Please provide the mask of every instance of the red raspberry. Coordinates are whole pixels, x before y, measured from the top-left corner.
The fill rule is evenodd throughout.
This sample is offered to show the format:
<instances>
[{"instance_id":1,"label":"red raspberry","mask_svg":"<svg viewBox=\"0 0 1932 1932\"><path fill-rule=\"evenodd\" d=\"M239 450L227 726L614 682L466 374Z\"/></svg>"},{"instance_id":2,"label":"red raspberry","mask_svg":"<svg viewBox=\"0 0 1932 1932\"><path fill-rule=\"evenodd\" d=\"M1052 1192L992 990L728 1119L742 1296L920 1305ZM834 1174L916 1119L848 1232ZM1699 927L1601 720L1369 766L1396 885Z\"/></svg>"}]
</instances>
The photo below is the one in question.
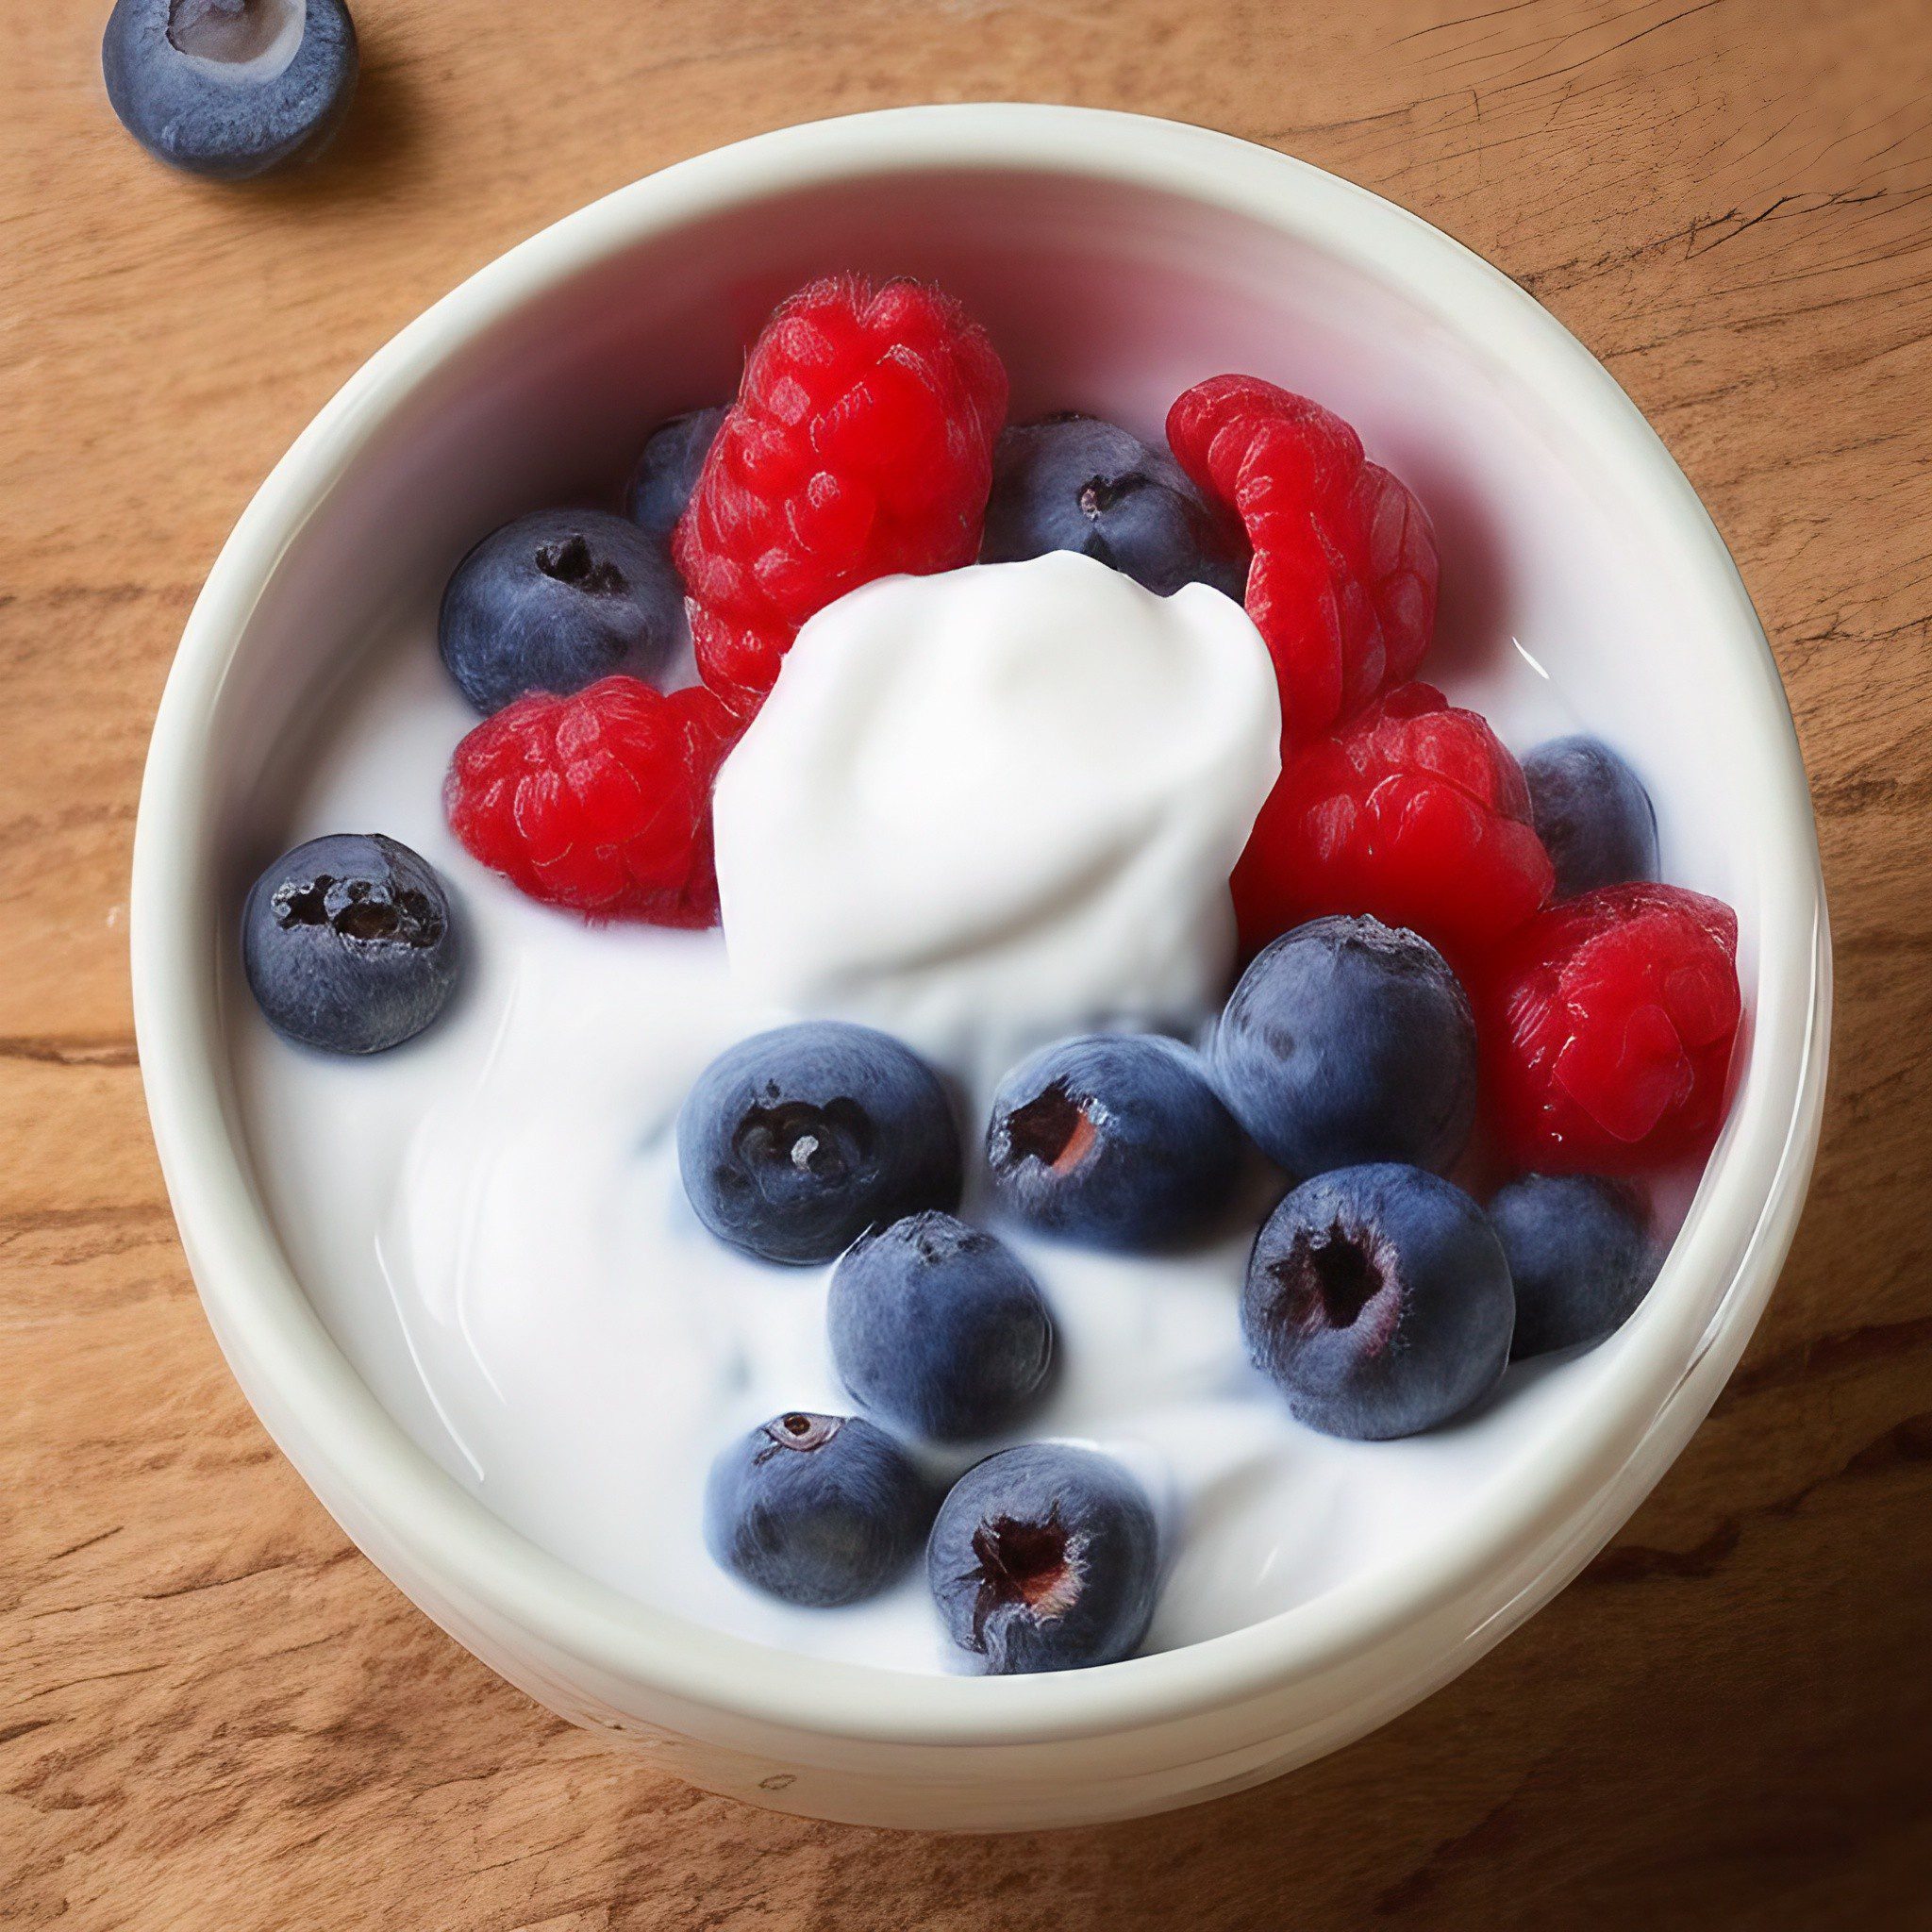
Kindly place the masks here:
<instances>
[{"instance_id":1,"label":"red raspberry","mask_svg":"<svg viewBox=\"0 0 1932 1932\"><path fill-rule=\"evenodd\" d=\"M737 401L725 416L675 539L675 555L686 583L698 662L708 684L740 709L754 709L772 684L799 625L843 592L888 574L928 574L970 563L976 556L991 481L991 449L1007 410L1008 376L987 336L947 295L917 282L841 275L813 283L780 305L751 351Z\"/></svg>"},{"instance_id":2,"label":"red raspberry","mask_svg":"<svg viewBox=\"0 0 1932 1932\"><path fill-rule=\"evenodd\" d=\"M471 855L535 898L599 920L625 919L680 927L708 927L718 917L709 805L712 781L736 731L736 721L713 694L700 687L665 694L631 676L612 675L569 696L537 692L520 698L473 729L457 747L445 783L444 805L451 826Z\"/></svg>"},{"instance_id":3,"label":"red raspberry","mask_svg":"<svg viewBox=\"0 0 1932 1932\"><path fill-rule=\"evenodd\" d=\"M1524 1167L1543 1170L1623 1171L1709 1149L1724 1110L1726 1079L1740 1016L1734 912L1720 901L1668 885L1639 883L1601 888L1541 912L1515 933L1483 975L1478 1001L1487 1080L1497 1125L1506 1152Z\"/></svg>"},{"instance_id":4,"label":"red raspberry","mask_svg":"<svg viewBox=\"0 0 1932 1932\"><path fill-rule=\"evenodd\" d=\"M1397 477L1365 459L1360 439L1349 425L1311 401L1257 378L1231 375L1210 378L1179 396L1168 415L1167 437L1175 456L1199 487L1238 512L1255 551L1244 601L1276 664L1286 735L1304 741L1352 716L1384 689L1412 677L1433 635L1439 575L1435 538L1426 511Z\"/></svg>"},{"instance_id":5,"label":"red raspberry","mask_svg":"<svg viewBox=\"0 0 1932 1932\"><path fill-rule=\"evenodd\" d=\"M1530 824L1529 795L1519 765L1478 713L1450 707L1439 690L1420 682L1396 687L1341 732L1284 752L1284 773L1260 811L1231 881L1243 946L1251 952L1296 924L1322 913L1374 914L1387 924L1411 927L1457 959L1491 944L1535 911L1551 893L1553 865Z\"/></svg>"}]
</instances>

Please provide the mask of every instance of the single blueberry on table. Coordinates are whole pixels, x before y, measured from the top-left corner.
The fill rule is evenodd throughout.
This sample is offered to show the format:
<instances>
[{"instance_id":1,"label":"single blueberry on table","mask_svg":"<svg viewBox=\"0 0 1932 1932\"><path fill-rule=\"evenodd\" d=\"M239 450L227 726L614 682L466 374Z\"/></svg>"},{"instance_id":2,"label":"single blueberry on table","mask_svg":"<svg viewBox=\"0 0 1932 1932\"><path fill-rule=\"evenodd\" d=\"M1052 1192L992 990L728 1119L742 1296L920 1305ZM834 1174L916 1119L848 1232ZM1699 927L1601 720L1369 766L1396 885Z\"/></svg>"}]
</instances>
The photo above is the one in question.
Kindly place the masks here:
<instances>
[{"instance_id":1,"label":"single blueberry on table","mask_svg":"<svg viewBox=\"0 0 1932 1932\"><path fill-rule=\"evenodd\" d=\"M1507 1362L1515 1310L1509 1273L1501 1242L1480 1207L1452 1184L1418 1167L1382 1162L1326 1173L1290 1192L1263 1226L1250 1257L1241 1319L1252 1358L1287 1396L1291 1414L1311 1427L1344 1439L1381 1440L1410 1435L1448 1422L1490 1392Z\"/></svg>"},{"instance_id":2,"label":"single blueberry on table","mask_svg":"<svg viewBox=\"0 0 1932 1932\"><path fill-rule=\"evenodd\" d=\"M652 682L682 636L682 590L668 554L627 519L601 510L550 510L521 517L484 539L462 559L445 588L439 617L439 642L445 665L472 706L487 716L533 690L568 695L618 673Z\"/></svg>"},{"instance_id":3,"label":"single blueberry on table","mask_svg":"<svg viewBox=\"0 0 1932 1932\"><path fill-rule=\"evenodd\" d=\"M1488 1211L1509 1264L1516 1299L1516 1326L1510 1353L1514 1359L1599 1342L1621 1326L1646 1294L1657 1274L1661 1257L1651 1239L1640 1202L1628 1190L1612 1181L1586 1175L1551 1176L1532 1174L1509 1182L1492 1196Z\"/></svg>"},{"instance_id":4,"label":"single blueberry on table","mask_svg":"<svg viewBox=\"0 0 1932 1932\"><path fill-rule=\"evenodd\" d=\"M1208 1056L1220 1091L1241 1124L1267 1155L1295 1178L1376 1160L1397 1160L1442 1170L1460 1155L1474 1124L1477 1079L1475 1030L1469 997L1440 953L1417 934L1367 917L1329 916L1308 922L1270 943L1248 966L1216 1025Z\"/></svg>"},{"instance_id":5,"label":"single blueberry on table","mask_svg":"<svg viewBox=\"0 0 1932 1932\"><path fill-rule=\"evenodd\" d=\"M1104 1664L1126 1657L1141 1644L1151 1622L1158 1582L1158 1534L1154 1511L1142 1486L1115 1459L1089 1448L1041 1442L1000 1451L965 1472L941 1504L927 1544L927 1580L951 1640L994 1674L1032 1674Z\"/></svg>"},{"instance_id":6,"label":"single blueberry on table","mask_svg":"<svg viewBox=\"0 0 1932 1932\"><path fill-rule=\"evenodd\" d=\"M300 1043L337 1053L368 1054L391 1048L424 1030L441 1012L456 985L461 959L460 937L443 883L433 868L408 847L380 835L337 834L311 841L286 854L258 875L244 904L242 938L245 975L262 1011L276 1031Z\"/></svg>"},{"instance_id":7,"label":"single blueberry on table","mask_svg":"<svg viewBox=\"0 0 1932 1932\"><path fill-rule=\"evenodd\" d=\"M679 1159L685 1189L701 1221L720 1241L759 1258L795 1264L830 1260L870 1226L930 1208L951 1210L958 1205L964 1166L959 1135L947 1095L934 1072L913 1052L883 1032L846 1023L813 1020L760 1034L731 1046L704 1071L687 1097L677 1124Z\"/></svg>"},{"instance_id":8,"label":"single blueberry on table","mask_svg":"<svg viewBox=\"0 0 1932 1932\"><path fill-rule=\"evenodd\" d=\"M826 1317L833 1358L845 1386L866 1407L902 1427L937 1441L955 1441L996 1434L1016 1424L1044 1391L1054 1356L1055 1328L1046 1302L1028 1270L1002 1242L943 1212L930 1209L861 1235L837 1264L830 1287Z\"/></svg>"},{"instance_id":9,"label":"single blueberry on table","mask_svg":"<svg viewBox=\"0 0 1932 1932\"><path fill-rule=\"evenodd\" d=\"M348 110L358 79L358 58L354 25L341 0L117 0L105 31L101 61L110 103L123 125L157 158L186 172L222 180L245 179L292 160L313 158L333 136Z\"/></svg>"},{"instance_id":10,"label":"single blueberry on table","mask_svg":"<svg viewBox=\"0 0 1932 1932\"><path fill-rule=\"evenodd\" d=\"M662 423L645 441L625 492L625 513L649 536L668 541L693 493L702 468L726 410L719 406L680 414Z\"/></svg>"},{"instance_id":11,"label":"single blueberry on table","mask_svg":"<svg viewBox=\"0 0 1932 1932\"><path fill-rule=\"evenodd\" d=\"M1552 740L1530 752L1522 764L1530 798L1533 825L1556 867L1555 897L1562 901L1603 886L1653 880L1657 876L1658 854L1656 813L1646 790L1626 762L1600 740L1585 734Z\"/></svg>"},{"instance_id":12,"label":"single blueberry on table","mask_svg":"<svg viewBox=\"0 0 1932 1932\"><path fill-rule=\"evenodd\" d=\"M932 1516L933 1490L892 1438L862 1419L791 1411L774 1418L727 1447L713 1463L706 1492L706 1539L714 1560L754 1587L801 1607L830 1607L858 1602L888 1587L914 1557Z\"/></svg>"},{"instance_id":13,"label":"single blueberry on table","mask_svg":"<svg viewBox=\"0 0 1932 1932\"><path fill-rule=\"evenodd\" d=\"M1038 1229L1097 1246L1132 1252L1172 1246L1206 1230L1226 1208L1241 1179L1245 1145L1240 1128L1213 1089L1199 1057L1176 1041L1151 1035L1094 1035L1060 1042L1033 1055L1006 1077L996 1094L986 1140L986 1156L996 1195L1018 1217Z\"/></svg>"},{"instance_id":14,"label":"single blueberry on table","mask_svg":"<svg viewBox=\"0 0 1932 1932\"><path fill-rule=\"evenodd\" d=\"M1056 550L1078 551L1125 574L1158 594L1168 595L1188 582L1206 582L1241 601L1248 571L1241 538L1220 519L1167 450L1153 448L1118 425L1074 411L1007 428L998 440L981 553L983 562L1023 561Z\"/></svg>"}]
</instances>

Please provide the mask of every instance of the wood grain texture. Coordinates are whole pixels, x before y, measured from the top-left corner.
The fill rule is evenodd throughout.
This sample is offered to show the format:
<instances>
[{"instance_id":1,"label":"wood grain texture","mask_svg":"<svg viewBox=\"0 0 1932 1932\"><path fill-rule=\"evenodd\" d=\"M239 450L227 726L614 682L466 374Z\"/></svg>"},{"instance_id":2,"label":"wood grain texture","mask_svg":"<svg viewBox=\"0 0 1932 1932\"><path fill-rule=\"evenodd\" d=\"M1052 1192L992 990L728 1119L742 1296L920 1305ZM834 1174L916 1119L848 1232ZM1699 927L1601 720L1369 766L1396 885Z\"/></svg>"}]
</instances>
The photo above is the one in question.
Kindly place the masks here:
<instances>
[{"instance_id":1,"label":"wood grain texture","mask_svg":"<svg viewBox=\"0 0 1932 1932\"><path fill-rule=\"evenodd\" d=\"M1927 509L1932 319L1932 18L1924 0L363 0L365 96L338 153L303 179L237 194L165 175L114 130L97 79L98 5L0 0L0 1921L91 1927L906 1927L942 1932L1042 1927L1932 1926L1932 534ZM194 1303L148 1143L127 1012L124 890L140 761L165 668L196 584L246 497L307 418L372 348L471 269L568 208L665 161L789 120L915 100L1006 97L1121 105L1208 123L1293 152L1400 200L1501 264L1601 355L1674 447L1733 546L1775 644L1814 777L1839 951L1839 1016L1830 1123L1795 1255L1744 1367L1671 1476L1581 1582L1457 1684L1368 1741L1268 1789L1147 1824L1000 1840L894 1838L763 1816L657 1779L525 1703L440 1635L353 1552L273 1449L226 1376Z\"/></svg>"}]
</instances>

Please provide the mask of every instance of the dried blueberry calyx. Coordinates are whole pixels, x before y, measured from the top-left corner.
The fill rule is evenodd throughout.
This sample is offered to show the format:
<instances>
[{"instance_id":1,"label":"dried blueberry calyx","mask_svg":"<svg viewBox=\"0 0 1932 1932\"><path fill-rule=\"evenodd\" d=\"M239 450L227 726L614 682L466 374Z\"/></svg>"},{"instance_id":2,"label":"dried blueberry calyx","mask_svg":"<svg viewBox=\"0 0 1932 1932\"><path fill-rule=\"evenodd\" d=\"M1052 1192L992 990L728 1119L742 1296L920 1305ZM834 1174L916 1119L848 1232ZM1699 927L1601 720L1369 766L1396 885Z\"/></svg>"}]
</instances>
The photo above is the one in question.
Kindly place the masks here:
<instances>
[{"instance_id":1,"label":"dried blueberry calyx","mask_svg":"<svg viewBox=\"0 0 1932 1932\"><path fill-rule=\"evenodd\" d=\"M243 65L256 62L271 52L292 25L299 28L303 8L299 0L170 0L166 31L168 42L181 54L219 63Z\"/></svg>"},{"instance_id":2,"label":"dried blueberry calyx","mask_svg":"<svg viewBox=\"0 0 1932 1932\"><path fill-rule=\"evenodd\" d=\"M318 925L327 922L326 893L335 881L328 874L321 874L305 886L286 886L275 894L273 902L276 923L285 927L292 924Z\"/></svg>"},{"instance_id":3,"label":"dried blueberry calyx","mask_svg":"<svg viewBox=\"0 0 1932 1932\"><path fill-rule=\"evenodd\" d=\"M1350 1328L1369 1305L1388 1286L1384 1267L1375 1255L1374 1239L1337 1221L1324 1232L1298 1233L1287 1256L1268 1270L1280 1291L1276 1305L1277 1319L1292 1320L1302 1329Z\"/></svg>"},{"instance_id":4,"label":"dried blueberry calyx","mask_svg":"<svg viewBox=\"0 0 1932 1932\"><path fill-rule=\"evenodd\" d=\"M1112 478L1094 475L1084 484L1077 494L1078 507L1088 518L1097 520L1139 490L1149 487L1149 479L1137 474Z\"/></svg>"},{"instance_id":5,"label":"dried blueberry calyx","mask_svg":"<svg viewBox=\"0 0 1932 1932\"><path fill-rule=\"evenodd\" d=\"M419 948L432 947L441 940L446 924L428 894L410 888L375 897L370 881L361 878L341 882L329 874L320 874L305 885L291 883L275 893L272 905L278 927L328 925L344 939L368 942L390 941Z\"/></svg>"},{"instance_id":6,"label":"dried blueberry calyx","mask_svg":"<svg viewBox=\"0 0 1932 1932\"><path fill-rule=\"evenodd\" d=\"M769 1167L786 1168L824 1182L838 1183L865 1166L873 1150L870 1122L863 1108L850 1099L834 1099L822 1105L795 1102L752 1107L745 1114L732 1143L737 1158L755 1173Z\"/></svg>"},{"instance_id":7,"label":"dried blueberry calyx","mask_svg":"<svg viewBox=\"0 0 1932 1932\"><path fill-rule=\"evenodd\" d=\"M764 1425L762 1432L769 1440L769 1446L759 1450L756 1459L760 1462L783 1450L812 1451L822 1447L835 1437L842 1424L842 1418L802 1412L786 1412Z\"/></svg>"},{"instance_id":8,"label":"dried blueberry calyx","mask_svg":"<svg viewBox=\"0 0 1932 1932\"><path fill-rule=\"evenodd\" d=\"M559 543L541 545L535 553L536 568L545 576L591 595L626 595L630 587L621 569L611 560L595 558L582 534L572 534Z\"/></svg>"},{"instance_id":9,"label":"dried blueberry calyx","mask_svg":"<svg viewBox=\"0 0 1932 1932\"><path fill-rule=\"evenodd\" d=\"M983 1648L985 1621L1002 1606L1021 1605L1037 1620L1049 1620L1064 1614L1077 1600L1082 1574L1081 1539L1068 1533L1056 1511L1042 1523L1002 1517L982 1523L971 1541L977 1565L971 1577L979 1584L974 1624L975 1647Z\"/></svg>"},{"instance_id":10,"label":"dried blueberry calyx","mask_svg":"<svg viewBox=\"0 0 1932 1932\"><path fill-rule=\"evenodd\" d=\"M1030 1158L1061 1173L1076 1165L1091 1150L1098 1134L1083 1102L1074 1098L1065 1081L1054 1081L1031 1100L1013 1109L1004 1121L1005 1158L1013 1162Z\"/></svg>"}]
</instances>

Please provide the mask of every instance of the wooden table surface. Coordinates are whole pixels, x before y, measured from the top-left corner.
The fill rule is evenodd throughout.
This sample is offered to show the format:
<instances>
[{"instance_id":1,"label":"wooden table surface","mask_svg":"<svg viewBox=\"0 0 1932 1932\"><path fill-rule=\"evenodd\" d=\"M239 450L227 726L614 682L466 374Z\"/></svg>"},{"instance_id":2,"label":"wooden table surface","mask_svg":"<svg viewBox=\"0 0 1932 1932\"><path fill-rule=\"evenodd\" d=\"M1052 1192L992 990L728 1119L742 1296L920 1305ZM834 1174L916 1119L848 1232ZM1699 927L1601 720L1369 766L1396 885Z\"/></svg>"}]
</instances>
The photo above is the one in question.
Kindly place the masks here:
<instances>
[{"instance_id":1,"label":"wooden table surface","mask_svg":"<svg viewBox=\"0 0 1932 1932\"><path fill-rule=\"evenodd\" d=\"M0 0L0 1922L92 1927L891 1927L983 1932L1020 1927L1932 1926L1932 528L1927 509L1932 315L1932 14L1923 0L840 0L363 1L364 97L338 152L307 177L248 193L206 189L156 169L116 131L100 91L96 5ZM1300 155L1401 201L1501 264L1599 353L1674 448L1732 545L1774 642L1812 772L1836 929L1839 997L1831 1118L1798 1247L1746 1362L1678 1466L1586 1577L1460 1681L1369 1740L1259 1791L1148 1824L1003 1840L896 1838L763 1815L659 1779L528 1704L441 1636L353 1551L273 1448L228 1378L195 1304L150 1149L130 1029L125 937L128 845L149 721L189 603L231 521L297 429L372 348L465 274L559 213L667 161L784 122L909 101L1006 97L1119 105L1210 124Z\"/></svg>"}]
</instances>

